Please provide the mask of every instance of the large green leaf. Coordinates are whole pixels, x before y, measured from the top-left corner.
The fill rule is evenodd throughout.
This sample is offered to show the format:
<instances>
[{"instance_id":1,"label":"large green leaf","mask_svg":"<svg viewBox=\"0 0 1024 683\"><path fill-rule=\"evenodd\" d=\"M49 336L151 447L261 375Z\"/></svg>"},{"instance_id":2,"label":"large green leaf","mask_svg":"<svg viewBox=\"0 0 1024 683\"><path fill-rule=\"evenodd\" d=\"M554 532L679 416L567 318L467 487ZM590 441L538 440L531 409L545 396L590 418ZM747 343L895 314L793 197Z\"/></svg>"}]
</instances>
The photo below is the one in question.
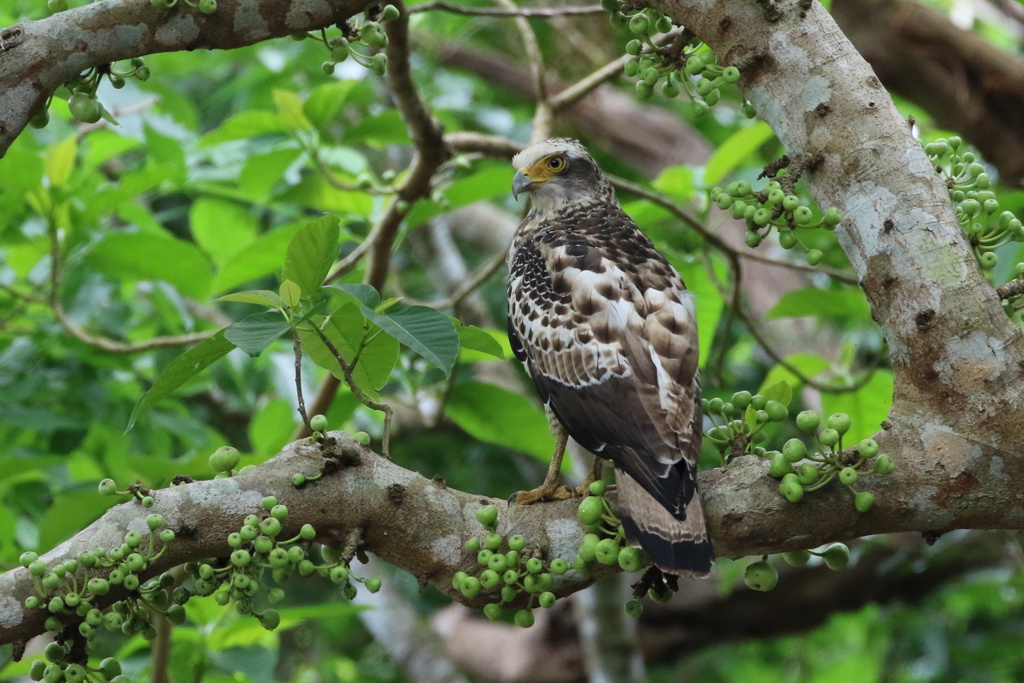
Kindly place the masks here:
<instances>
[{"instance_id":1,"label":"large green leaf","mask_svg":"<svg viewBox=\"0 0 1024 683\"><path fill-rule=\"evenodd\" d=\"M492 332L472 325L464 325L460 323L456 326L461 351L471 350L503 360L506 358L505 349ZM453 324L458 321L453 319Z\"/></svg>"},{"instance_id":2,"label":"large green leaf","mask_svg":"<svg viewBox=\"0 0 1024 683\"><path fill-rule=\"evenodd\" d=\"M399 357L400 345L394 337L380 332L378 328L369 325L358 307L350 304L343 307L326 319L316 318L298 326L303 352L313 361L331 372L344 381L344 374L336 358L318 333L314 330L313 325L319 325L321 331L347 362L351 363L359 350L358 360L353 369L353 378L356 384L372 398L376 398L380 389L386 384ZM368 340L359 352L360 345L364 338Z\"/></svg>"},{"instance_id":3,"label":"large green leaf","mask_svg":"<svg viewBox=\"0 0 1024 683\"><path fill-rule=\"evenodd\" d=\"M300 229L289 243L282 272L282 280L290 280L298 284L303 295L307 297L313 296L322 285L324 280L337 257L340 232L338 219L333 216L323 216Z\"/></svg>"},{"instance_id":4,"label":"large green leaf","mask_svg":"<svg viewBox=\"0 0 1024 683\"><path fill-rule=\"evenodd\" d=\"M304 106L304 113L317 127L324 128L336 121L338 112L358 82L353 80L337 80L314 88L306 99Z\"/></svg>"},{"instance_id":5,"label":"large green leaf","mask_svg":"<svg viewBox=\"0 0 1024 683\"><path fill-rule=\"evenodd\" d=\"M152 387L137 402L130 416L126 431L131 429L141 412L175 390L190 379L235 348L234 344L225 338L225 330L221 329L213 336L201 342L191 349L183 353L166 366Z\"/></svg>"},{"instance_id":6,"label":"large green leaf","mask_svg":"<svg viewBox=\"0 0 1024 683\"><path fill-rule=\"evenodd\" d=\"M260 238L228 259L219 269L213 283L213 292L223 292L253 280L273 273L281 268L281 254L285 252L289 243L297 231L302 228L300 224L291 224L276 229Z\"/></svg>"},{"instance_id":7,"label":"large green leaf","mask_svg":"<svg viewBox=\"0 0 1024 683\"><path fill-rule=\"evenodd\" d=\"M706 165L704 175L704 183L709 186L718 184L731 171L738 165L743 162L758 148L773 137L774 133L768 125L762 121L758 121L752 125L741 129L726 139L724 143L719 146Z\"/></svg>"},{"instance_id":8,"label":"large green leaf","mask_svg":"<svg viewBox=\"0 0 1024 683\"><path fill-rule=\"evenodd\" d=\"M437 310L423 306L415 306L399 308L387 313L380 313L363 305L361 309L366 318L378 326L387 333L440 369L449 376L459 351L459 337L450 318Z\"/></svg>"},{"instance_id":9,"label":"large green leaf","mask_svg":"<svg viewBox=\"0 0 1024 683\"><path fill-rule=\"evenodd\" d=\"M254 356L260 353L292 327L280 312L270 311L265 311L250 315L240 321L229 326L225 331L225 338L239 348L249 354Z\"/></svg>"},{"instance_id":10,"label":"large green leaf","mask_svg":"<svg viewBox=\"0 0 1024 683\"><path fill-rule=\"evenodd\" d=\"M256 238L258 228L256 219L249 207L233 202L215 198L201 197L193 203L189 214L191 232L197 244L205 250L217 264L224 262L231 256L250 244Z\"/></svg>"},{"instance_id":11,"label":"large green leaf","mask_svg":"<svg viewBox=\"0 0 1024 683\"><path fill-rule=\"evenodd\" d=\"M182 294L198 299L205 298L209 292L213 277L211 265L205 254L192 243L166 236L155 234L129 233L110 233L86 255L86 264L93 268L119 280L162 280L174 285Z\"/></svg>"},{"instance_id":12,"label":"large green leaf","mask_svg":"<svg viewBox=\"0 0 1024 683\"><path fill-rule=\"evenodd\" d=\"M479 382L459 382L454 386L446 406L446 415L469 435L481 441L499 445L526 453L543 460L550 459L555 443L545 413L535 401L496 385Z\"/></svg>"},{"instance_id":13,"label":"large green leaf","mask_svg":"<svg viewBox=\"0 0 1024 683\"><path fill-rule=\"evenodd\" d=\"M200 142L200 146L211 146L234 140L249 138L267 134L283 134L288 132L288 126L280 116L273 112L262 110L241 111L227 120L218 128L204 136Z\"/></svg>"},{"instance_id":14,"label":"large green leaf","mask_svg":"<svg viewBox=\"0 0 1024 683\"><path fill-rule=\"evenodd\" d=\"M328 285L325 289L333 303L333 309L348 303L358 305L362 304L371 308L376 308L380 302L379 292L373 286L366 284L355 283L351 284Z\"/></svg>"},{"instance_id":15,"label":"large green leaf","mask_svg":"<svg viewBox=\"0 0 1024 683\"><path fill-rule=\"evenodd\" d=\"M870 314L870 308L862 291L852 287L825 290L814 287L808 287L803 289L787 292L765 316L766 319L789 317L814 316L830 318L848 317L853 318L867 318Z\"/></svg>"}]
</instances>

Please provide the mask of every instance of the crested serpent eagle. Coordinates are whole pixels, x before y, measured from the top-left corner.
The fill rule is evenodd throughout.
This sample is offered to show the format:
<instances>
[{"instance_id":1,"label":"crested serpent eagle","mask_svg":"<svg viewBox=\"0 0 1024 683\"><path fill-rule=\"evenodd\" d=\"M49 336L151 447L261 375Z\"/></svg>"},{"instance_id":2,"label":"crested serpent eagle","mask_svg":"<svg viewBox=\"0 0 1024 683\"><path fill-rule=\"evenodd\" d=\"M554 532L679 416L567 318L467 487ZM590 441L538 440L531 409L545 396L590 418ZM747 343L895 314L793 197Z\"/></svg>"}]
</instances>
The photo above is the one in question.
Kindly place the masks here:
<instances>
[{"instance_id":1,"label":"crested serpent eagle","mask_svg":"<svg viewBox=\"0 0 1024 683\"><path fill-rule=\"evenodd\" d=\"M678 274L620 206L603 171L577 140L555 137L531 145L514 157L513 194L529 193L533 205L516 232L509 254L508 324L512 350L525 365L546 408L558 438L550 470L541 488L518 494L520 504L567 497L571 491L558 484L560 463L568 435L597 457L614 463L621 517L627 536L642 547L660 569L674 574L705 576L714 558L697 490L696 467L702 439L697 330L692 298Z\"/></svg>"}]
</instances>

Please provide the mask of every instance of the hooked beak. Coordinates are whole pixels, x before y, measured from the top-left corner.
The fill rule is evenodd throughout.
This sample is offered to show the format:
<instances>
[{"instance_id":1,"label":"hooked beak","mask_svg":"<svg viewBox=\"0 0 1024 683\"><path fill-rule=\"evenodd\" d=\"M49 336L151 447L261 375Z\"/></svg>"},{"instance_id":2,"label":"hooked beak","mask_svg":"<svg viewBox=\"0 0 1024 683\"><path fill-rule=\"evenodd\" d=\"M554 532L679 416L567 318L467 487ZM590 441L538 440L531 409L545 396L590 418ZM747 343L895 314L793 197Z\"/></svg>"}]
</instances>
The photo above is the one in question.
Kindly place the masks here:
<instances>
[{"instance_id":1,"label":"hooked beak","mask_svg":"<svg viewBox=\"0 0 1024 683\"><path fill-rule=\"evenodd\" d=\"M526 176L522 170L519 170L514 177L512 186L513 198L518 199L519 194L532 190L535 184L531 179Z\"/></svg>"}]
</instances>

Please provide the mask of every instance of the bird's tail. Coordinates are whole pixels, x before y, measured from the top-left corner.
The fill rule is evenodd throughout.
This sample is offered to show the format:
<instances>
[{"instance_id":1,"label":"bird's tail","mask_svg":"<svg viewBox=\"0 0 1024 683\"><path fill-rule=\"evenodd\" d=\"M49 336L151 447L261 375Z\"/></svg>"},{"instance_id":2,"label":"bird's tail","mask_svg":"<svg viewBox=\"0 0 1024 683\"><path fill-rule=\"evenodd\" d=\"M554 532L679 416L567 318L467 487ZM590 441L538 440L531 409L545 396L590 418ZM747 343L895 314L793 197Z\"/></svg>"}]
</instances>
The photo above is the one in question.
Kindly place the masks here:
<instances>
[{"instance_id":1,"label":"bird's tail","mask_svg":"<svg viewBox=\"0 0 1024 683\"><path fill-rule=\"evenodd\" d=\"M709 574L714 556L699 498L695 492L685 509L685 520L678 519L652 496L634 479L616 467L616 480L618 488L618 499L622 514L622 522L628 538L638 543L656 565L665 572L695 578L704 578Z\"/></svg>"}]
</instances>

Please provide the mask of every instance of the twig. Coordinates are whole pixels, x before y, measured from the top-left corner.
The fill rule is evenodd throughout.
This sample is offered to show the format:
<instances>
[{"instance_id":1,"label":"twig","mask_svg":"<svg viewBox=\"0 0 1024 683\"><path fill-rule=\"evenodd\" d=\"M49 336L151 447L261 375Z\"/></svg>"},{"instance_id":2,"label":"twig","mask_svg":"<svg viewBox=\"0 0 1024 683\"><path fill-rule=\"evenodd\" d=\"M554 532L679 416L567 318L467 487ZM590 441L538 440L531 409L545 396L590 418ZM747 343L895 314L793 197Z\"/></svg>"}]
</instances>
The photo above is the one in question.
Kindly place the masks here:
<instances>
[{"instance_id":1,"label":"twig","mask_svg":"<svg viewBox=\"0 0 1024 683\"><path fill-rule=\"evenodd\" d=\"M549 103L553 111L557 112L564 108L572 105L582 99L603 84L614 79L623 73L624 65L633 57L629 55L622 55L594 71L550 98Z\"/></svg>"},{"instance_id":2,"label":"twig","mask_svg":"<svg viewBox=\"0 0 1024 683\"><path fill-rule=\"evenodd\" d=\"M193 345L213 336L213 331L155 337L141 342L129 343L92 335L71 320L63 306L59 294L61 277L62 261L56 228L52 220L48 222L48 231L51 245L50 254L51 259L50 286L47 303L54 312L57 319L70 334L81 342L106 352L118 354L132 354L162 348Z\"/></svg>"},{"instance_id":3,"label":"twig","mask_svg":"<svg viewBox=\"0 0 1024 683\"><path fill-rule=\"evenodd\" d=\"M390 428L393 415L393 410L389 405L375 401L369 397L355 381L353 373L354 364L348 363L334 344L323 332L318 325L313 324L311 327L338 362L344 376L346 384L360 402L371 409L384 413L384 423L382 437L382 455L390 460L389 447Z\"/></svg>"},{"instance_id":4,"label":"twig","mask_svg":"<svg viewBox=\"0 0 1024 683\"><path fill-rule=\"evenodd\" d=\"M1024 280L1013 280L996 288L996 292L1001 300L1010 299L1019 296L1024 295Z\"/></svg>"},{"instance_id":5,"label":"twig","mask_svg":"<svg viewBox=\"0 0 1024 683\"><path fill-rule=\"evenodd\" d=\"M553 111L549 102L547 82L544 73L543 55L536 36L528 20L524 16L515 15L515 23L523 45L526 60L530 68L536 104L532 128L532 140L537 141L550 137L553 126ZM509 11L520 11L512 0L496 0L496 4Z\"/></svg>"},{"instance_id":6,"label":"twig","mask_svg":"<svg viewBox=\"0 0 1024 683\"><path fill-rule=\"evenodd\" d=\"M301 341L298 333L293 327L293 348L295 360L295 382L298 407L298 411L302 419L303 425L312 432L309 419L306 411L302 387L301 364L302 356Z\"/></svg>"},{"instance_id":7,"label":"twig","mask_svg":"<svg viewBox=\"0 0 1024 683\"><path fill-rule=\"evenodd\" d=\"M463 15L505 17L542 17L546 18L573 15L583 15L604 14L608 12L599 6L568 7L556 8L475 8L459 6L442 0L432 0L434 1L418 5L409 9L409 14L435 10L439 10Z\"/></svg>"}]
</instances>

